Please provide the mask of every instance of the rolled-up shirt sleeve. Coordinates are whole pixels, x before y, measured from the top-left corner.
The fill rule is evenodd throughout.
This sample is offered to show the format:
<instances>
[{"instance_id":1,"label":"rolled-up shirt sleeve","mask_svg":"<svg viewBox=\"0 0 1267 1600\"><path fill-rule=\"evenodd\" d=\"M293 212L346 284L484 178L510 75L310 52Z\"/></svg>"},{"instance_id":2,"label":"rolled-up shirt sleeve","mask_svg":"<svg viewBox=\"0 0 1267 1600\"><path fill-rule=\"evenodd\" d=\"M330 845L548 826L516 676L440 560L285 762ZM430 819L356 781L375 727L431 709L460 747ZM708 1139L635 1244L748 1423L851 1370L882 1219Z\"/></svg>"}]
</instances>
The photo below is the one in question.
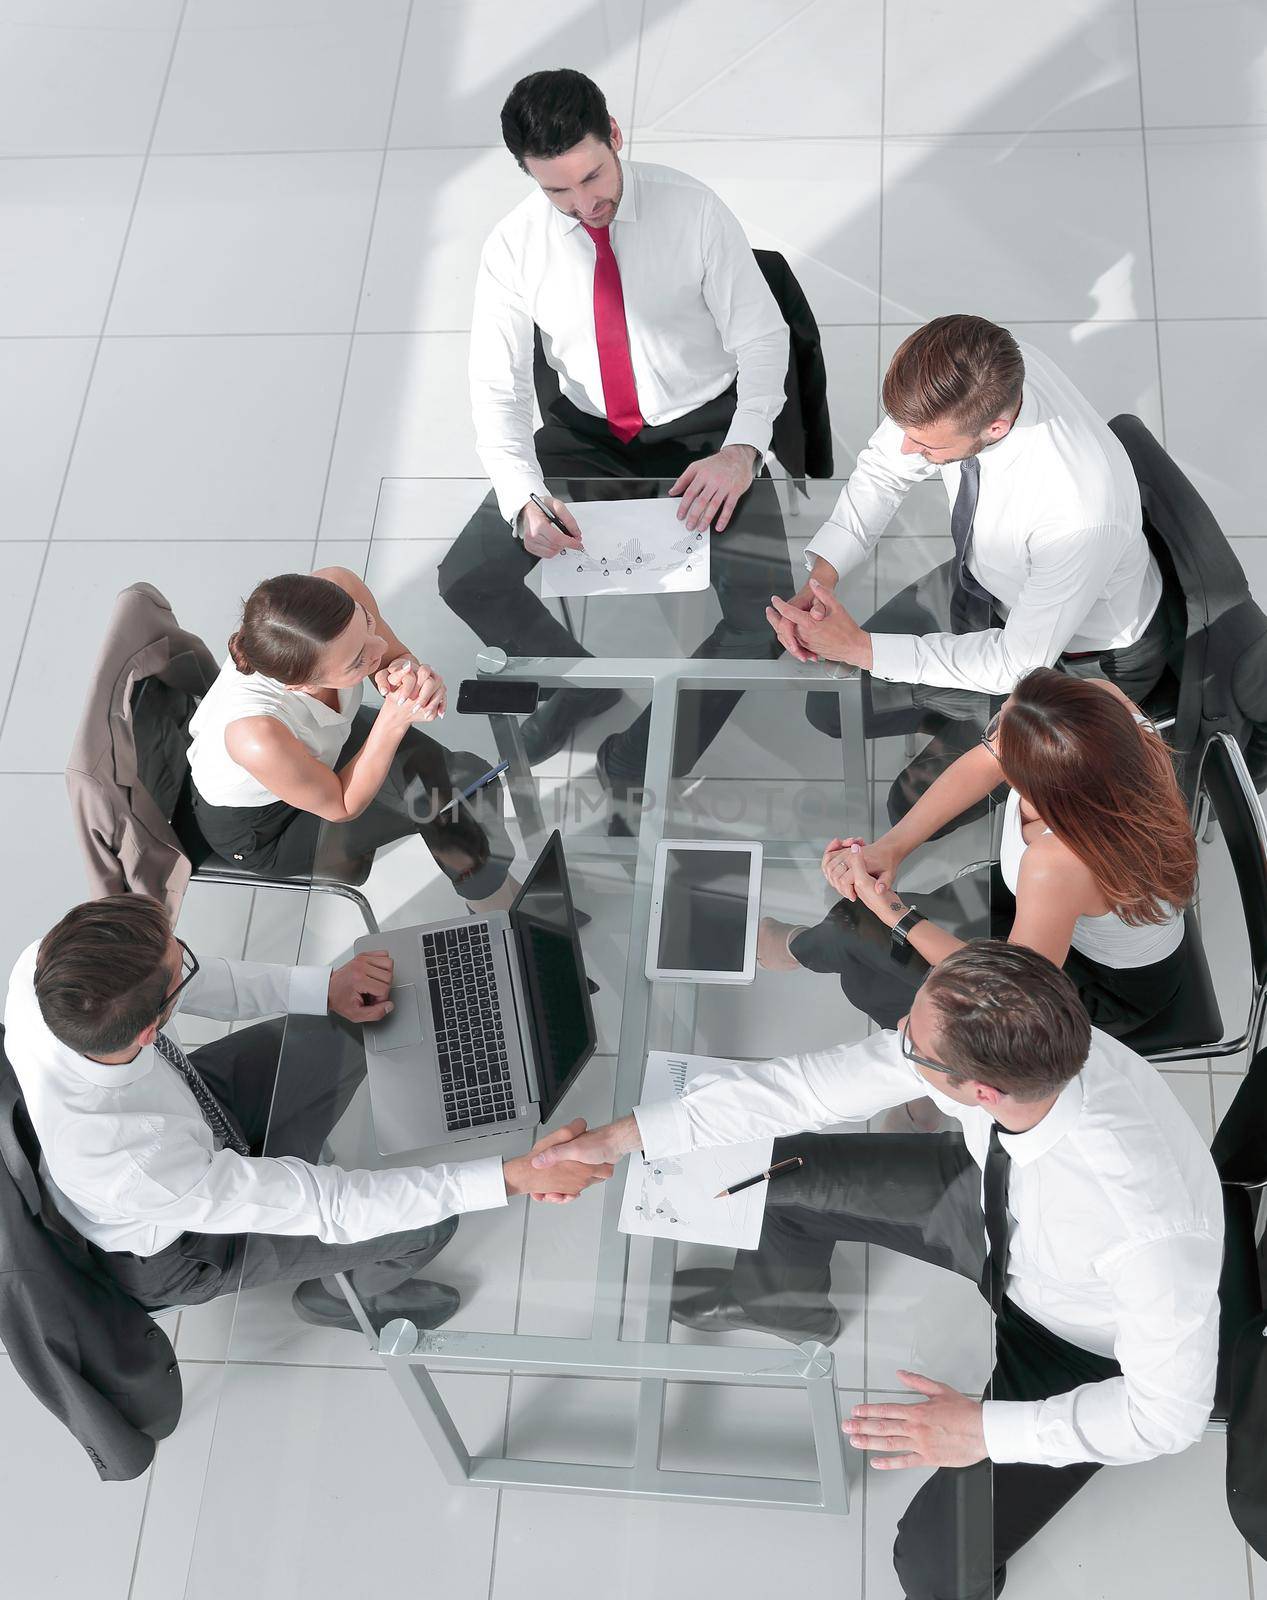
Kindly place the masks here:
<instances>
[{"instance_id":1,"label":"rolled-up shirt sleeve","mask_svg":"<svg viewBox=\"0 0 1267 1600\"><path fill-rule=\"evenodd\" d=\"M783 408L790 350L789 331L737 219L722 202L710 194L705 223L703 296L715 321L724 346L737 362L736 408L723 443L748 445L763 456L769 449L773 424Z\"/></svg>"},{"instance_id":2,"label":"rolled-up shirt sleeve","mask_svg":"<svg viewBox=\"0 0 1267 1600\"><path fill-rule=\"evenodd\" d=\"M1082 1461L1121 1466L1184 1450L1201 1436L1213 1405L1218 1343L1218 1281L1222 1252L1222 1238L1208 1232L1189 1232L1117 1251L1096 1266L1113 1290L1118 1329L1114 1351L1123 1376L1084 1385L1047 1399L1027 1402L985 1401L982 1422L988 1455L995 1462L1026 1462L1058 1467Z\"/></svg>"},{"instance_id":3,"label":"rolled-up shirt sleeve","mask_svg":"<svg viewBox=\"0 0 1267 1600\"><path fill-rule=\"evenodd\" d=\"M841 1122L860 1121L927 1091L927 1084L901 1057L894 1034L887 1032L857 1044L825 1051L761 1062L728 1064L693 1078L679 1097L638 1106L634 1113L646 1156L654 1158L700 1149L825 1128Z\"/></svg>"},{"instance_id":4,"label":"rolled-up shirt sleeve","mask_svg":"<svg viewBox=\"0 0 1267 1600\"><path fill-rule=\"evenodd\" d=\"M1057 524L1035 530L1027 542L1029 569L1018 599L1001 628L965 634L935 633L920 636L872 632L873 676L891 681L957 688L992 694L1008 694L1022 675L1036 667L1053 665L1078 631L1119 558L1128 531L1108 524L1075 528Z\"/></svg>"},{"instance_id":5,"label":"rolled-up shirt sleeve","mask_svg":"<svg viewBox=\"0 0 1267 1600\"><path fill-rule=\"evenodd\" d=\"M491 481L502 514L511 524L533 493L544 496L546 488L534 448L533 319L514 284L514 269L507 242L495 232L485 245L477 275L469 350L469 382L477 452Z\"/></svg>"},{"instance_id":6,"label":"rolled-up shirt sleeve","mask_svg":"<svg viewBox=\"0 0 1267 1600\"><path fill-rule=\"evenodd\" d=\"M808 566L816 556L826 560L841 577L860 563L871 551L913 485L938 474L936 469L917 454L903 455L900 448L904 435L902 429L887 416L859 455L856 464L840 494L831 515L814 536L804 554Z\"/></svg>"}]
</instances>

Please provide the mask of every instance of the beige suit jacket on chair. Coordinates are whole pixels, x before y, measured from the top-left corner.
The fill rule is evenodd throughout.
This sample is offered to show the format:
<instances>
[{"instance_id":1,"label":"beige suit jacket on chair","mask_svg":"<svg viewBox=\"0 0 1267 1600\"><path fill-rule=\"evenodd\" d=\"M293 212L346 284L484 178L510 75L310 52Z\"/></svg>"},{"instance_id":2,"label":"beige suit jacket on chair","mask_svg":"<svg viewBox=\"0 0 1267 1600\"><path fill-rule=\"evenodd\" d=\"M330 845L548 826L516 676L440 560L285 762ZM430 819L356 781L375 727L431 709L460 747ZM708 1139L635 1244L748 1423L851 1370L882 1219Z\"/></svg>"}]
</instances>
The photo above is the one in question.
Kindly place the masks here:
<instances>
[{"instance_id":1,"label":"beige suit jacket on chair","mask_svg":"<svg viewBox=\"0 0 1267 1600\"><path fill-rule=\"evenodd\" d=\"M147 893L165 903L174 921L189 881L191 864L171 824L172 810L188 770L180 750L172 749L165 794L156 797L140 780L132 716L132 695L137 683L155 677L172 689L201 697L215 679L218 665L203 641L179 627L167 599L150 584L137 583L119 593L90 685L86 704L65 773L74 825L84 856L92 897L125 892Z\"/></svg>"}]
</instances>

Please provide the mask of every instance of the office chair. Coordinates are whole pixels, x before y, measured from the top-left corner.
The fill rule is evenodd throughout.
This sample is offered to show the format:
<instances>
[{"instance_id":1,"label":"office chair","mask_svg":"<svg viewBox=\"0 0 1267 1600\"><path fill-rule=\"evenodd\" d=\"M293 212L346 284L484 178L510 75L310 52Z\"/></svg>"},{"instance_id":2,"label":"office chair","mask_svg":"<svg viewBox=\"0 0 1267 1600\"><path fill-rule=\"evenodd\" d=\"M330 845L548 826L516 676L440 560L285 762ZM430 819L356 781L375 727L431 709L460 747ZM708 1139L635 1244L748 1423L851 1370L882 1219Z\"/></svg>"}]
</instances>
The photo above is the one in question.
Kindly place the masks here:
<instances>
[{"instance_id":1,"label":"office chair","mask_svg":"<svg viewBox=\"0 0 1267 1600\"><path fill-rule=\"evenodd\" d=\"M1244 1029L1236 1037L1223 1037L1223 1024L1192 909L1187 910L1189 964L1179 993L1165 1011L1122 1041L1157 1064L1238 1054L1246 1050L1255 1055L1260 1047L1267 1001L1267 824L1239 745L1229 732L1220 732L1210 739L1197 769L1194 823L1207 806L1223 833L1232 861L1249 942L1252 985L1251 1001Z\"/></svg>"},{"instance_id":2,"label":"office chair","mask_svg":"<svg viewBox=\"0 0 1267 1600\"><path fill-rule=\"evenodd\" d=\"M291 878L248 872L218 861L193 822L188 754L188 721L217 673L217 662L202 640L180 628L165 597L150 584L136 583L118 593L66 768L67 788L94 895L142 891L163 900L175 921L188 881L336 895L355 904L369 932L379 932L369 901L358 891L373 863L370 855L331 876Z\"/></svg>"},{"instance_id":3,"label":"office chair","mask_svg":"<svg viewBox=\"0 0 1267 1600\"><path fill-rule=\"evenodd\" d=\"M1169 591L1182 596L1186 617L1186 638L1178 675L1169 669L1143 706L1159 727L1165 727L1179 761L1179 780L1190 800L1197 790L1197 769L1212 734L1225 730L1234 736L1245 753L1256 790L1267 786L1267 616L1255 601L1240 562L1214 516L1188 479L1137 417L1123 413L1108 424L1125 449L1139 485L1145 534Z\"/></svg>"},{"instance_id":4,"label":"office chair","mask_svg":"<svg viewBox=\"0 0 1267 1600\"><path fill-rule=\"evenodd\" d=\"M1257 1224L1267 1181L1267 1051L1260 1051L1252 1060L1233 1101L1218 1128L1211 1149L1222 1187L1225 1229L1224 1254L1219 1287L1220 1314L1218 1363L1214 1406L1208 1430L1228 1433L1227 1494L1229 1509L1238 1530L1259 1555L1267 1559L1267 1455L1261 1447L1267 1416L1267 1319Z\"/></svg>"}]
</instances>

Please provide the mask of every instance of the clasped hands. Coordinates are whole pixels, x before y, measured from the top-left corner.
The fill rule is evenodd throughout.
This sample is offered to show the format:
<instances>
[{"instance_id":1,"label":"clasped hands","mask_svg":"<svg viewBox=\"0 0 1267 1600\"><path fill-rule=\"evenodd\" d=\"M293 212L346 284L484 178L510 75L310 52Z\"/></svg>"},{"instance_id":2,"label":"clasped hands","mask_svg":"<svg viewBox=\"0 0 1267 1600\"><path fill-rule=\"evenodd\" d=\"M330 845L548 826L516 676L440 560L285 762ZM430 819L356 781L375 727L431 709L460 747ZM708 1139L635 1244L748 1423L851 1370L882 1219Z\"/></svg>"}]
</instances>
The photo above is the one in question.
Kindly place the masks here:
<instances>
[{"instance_id":1,"label":"clasped hands","mask_svg":"<svg viewBox=\"0 0 1267 1600\"><path fill-rule=\"evenodd\" d=\"M871 635L859 626L837 597L832 587L811 577L807 584L788 601L773 595L765 615L784 649L799 662L831 661L870 670L873 663Z\"/></svg>"},{"instance_id":2,"label":"clasped hands","mask_svg":"<svg viewBox=\"0 0 1267 1600\"><path fill-rule=\"evenodd\" d=\"M894 889L894 877L902 858L883 838L869 845L858 836L845 839L837 838L829 842L822 858L821 869L827 881L844 899L860 901L889 927L894 926L908 909Z\"/></svg>"},{"instance_id":3,"label":"clasped hands","mask_svg":"<svg viewBox=\"0 0 1267 1600\"><path fill-rule=\"evenodd\" d=\"M443 715L447 705L447 688L442 678L429 665L416 661L411 655L403 655L376 671L373 677L374 684L388 705L398 707L413 721L432 721Z\"/></svg>"}]
</instances>

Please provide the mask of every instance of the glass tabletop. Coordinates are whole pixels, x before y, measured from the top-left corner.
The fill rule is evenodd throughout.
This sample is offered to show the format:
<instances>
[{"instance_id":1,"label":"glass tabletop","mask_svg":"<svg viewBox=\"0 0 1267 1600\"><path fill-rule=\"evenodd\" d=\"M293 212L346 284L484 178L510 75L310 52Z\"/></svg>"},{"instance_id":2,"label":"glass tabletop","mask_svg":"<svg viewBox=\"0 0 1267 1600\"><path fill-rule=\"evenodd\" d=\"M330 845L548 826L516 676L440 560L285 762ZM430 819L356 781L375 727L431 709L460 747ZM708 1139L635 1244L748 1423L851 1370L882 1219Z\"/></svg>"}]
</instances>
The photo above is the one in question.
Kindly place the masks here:
<instances>
[{"instance_id":1,"label":"glass tabletop","mask_svg":"<svg viewBox=\"0 0 1267 1600\"><path fill-rule=\"evenodd\" d=\"M446 752L432 812L503 761L506 770L459 807L466 845L482 831L488 848L466 856L419 825L378 848L359 876L325 824L315 873L342 859L344 881L304 895L257 895L278 959L338 963L360 946L416 944L422 927L507 922L505 906L558 831L596 1030L595 1048L547 1122L602 1124L637 1105L649 1051L748 1062L862 1040L877 1026L830 970L785 970L796 930L830 930L838 898L820 867L829 840L878 837L902 801L904 775L947 721L944 706L911 706L910 690L782 654L764 618L765 601L804 582L803 549L831 511L840 484L763 481L740 527L711 538L709 586L638 595L589 592L536 601L547 563L530 563L475 481L384 480L372 534L353 565L397 637L447 681L446 717L418 728ZM831 1341L790 1340L753 1328L708 1332L671 1321L674 1272L728 1265L734 1253L708 1243L632 1237L620 1228L624 1167L566 1207L521 1200L468 1213L422 1276L454 1286L459 1310L434 1333L397 1318L381 1328L344 1276L361 1332L314 1327L288 1315L291 1286L245 1290L222 1316L224 1374L218 1406L244 1404L255 1367L280 1362L311 1372L310 1399L350 1367L387 1367L407 1456L444 1495L479 1497L479 1488L549 1488L845 1512L858 1464L839 1438L841 1408L898 1390L897 1367L913 1367L978 1391L989 1375L991 1328L984 1302L964 1279L933 1295L900 1258L862 1243L836 1247L830 1299L842 1326ZM744 982L655 981L646 975L657 847L663 839L760 846L761 966ZM402 1149L377 1081L359 1076L320 1153L347 1170L423 1166L523 1155L538 1132L531 1116L507 1133L475 1127ZM922 847L903 868L903 896L923 893L964 938L989 933L989 811ZM949 538L911 533L884 541L841 582L837 594L858 622L950 554ZM561 747L532 763L528 711L458 713L459 685L470 679L482 690L538 685L547 710L551 691L615 701L576 719ZM188 1594L223 1593L225 1556L216 1530L236 1502L233 1461L212 1444ZM599 481L550 485L586 526L586 505L666 498L670 485ZM748 890L732 870L696 882L686 914L701 917L699 893L729 922ZM276 1104L308 1068L303 1035L291 1022L282 1041ZM500 553L533 601L515 615L536 649L524 648L500 611L511 580L488 565ZM985 697L964 696L958 714L975 729L991 715ZM614 776L595 767L615 739L634 770ZM673 516L660 510L655 538L625 533L651 561ZM439 1106L433 1052L416 1063L418 1085ZM889 934L872 932L861 971L883 967ZM483 564L465 565L473 524L488 538ZM278 1595L304 1593L302 1576L278 1569ZM347 888L364 897L380 933L369 935ZM380 697L367 685L364 715L376 715ZM510 875L493 885L486 869L501 862ZM566 630L586 653L557 648ZM271 1128L266 1153L285 1156ZM621 738L641 722L641 742Z\"/></svg>"}]
</instances>

